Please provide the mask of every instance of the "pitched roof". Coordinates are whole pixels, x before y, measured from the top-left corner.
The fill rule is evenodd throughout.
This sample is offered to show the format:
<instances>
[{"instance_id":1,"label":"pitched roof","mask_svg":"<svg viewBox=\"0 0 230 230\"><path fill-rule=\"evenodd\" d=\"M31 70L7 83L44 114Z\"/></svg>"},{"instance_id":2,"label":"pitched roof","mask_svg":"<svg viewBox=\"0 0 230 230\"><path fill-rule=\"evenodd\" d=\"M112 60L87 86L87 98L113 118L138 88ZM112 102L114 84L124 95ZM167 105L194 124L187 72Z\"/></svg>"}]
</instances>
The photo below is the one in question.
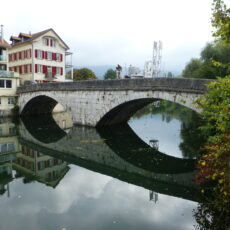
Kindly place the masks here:
<instances>
[{"instance_id":1,"label":"pitched roof","mask_svg":"<svg viewBox=\"0 0 230 230\"><path fill-rule=\"evenodd\" d=\"M46 34L47 32L52 31L61 41L67 48L68 49L69 49L68 45L63 41L55 31L51 28L48 29L37 33L35 33L31 35L23 33L21 33L20 32L19 37L20 35L25 37L25 36L29 38L27 40L22 42L18 42L16 43L11 45L11 47L17 46L17 45L32 41L41 36ZM20 39L20 38L12 36L11 35L11 39L12 37L16 40Z\"/></svg>"},{"instance_id":2,"label":"pitched roof","mask_svg":"<svg viewBox=\"0 0 230 230\"><path fill-rule=\"evenodd\" d=\"M0 38L0 47L4 47L5 48L9 46L11 45L6 41L3 39L3 43Z\"/></svg>"},{"instance_id":3,"label":"pitched roof","mask_svg":"<svg viewBox=\"0 0 230 230\"><path fill-rule=\"evenodd\" d=\"M20 32L19 37L26 37L31 38L33 36L31 34L21 33Z\"/></svg>"},{"instance_id":4,"label":"pitched roof","mask_svg":"<svg viewBox=\"0 0 230 230\"><path fill-rule=\"evenodd\" d=\"M20 40L22 39L20 38L15 36L11 36L10 39L10 41L15 40L21 41Z\"/></svg>"}]
</instances>

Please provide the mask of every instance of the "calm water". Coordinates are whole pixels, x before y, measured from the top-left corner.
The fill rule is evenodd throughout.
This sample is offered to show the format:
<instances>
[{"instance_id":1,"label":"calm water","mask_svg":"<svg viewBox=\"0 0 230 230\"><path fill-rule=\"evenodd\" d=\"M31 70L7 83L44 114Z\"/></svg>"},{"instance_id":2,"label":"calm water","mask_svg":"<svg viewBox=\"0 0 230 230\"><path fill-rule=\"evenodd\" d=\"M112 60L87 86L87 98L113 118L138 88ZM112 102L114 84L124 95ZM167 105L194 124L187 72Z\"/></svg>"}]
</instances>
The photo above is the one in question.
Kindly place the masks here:
<instances>
[{"instance_id":1,"label":"calm water","mask_svg":"<svg viewBox=\"0 0 230 230\"><path fill-rule=\"evenodd\" d=\"M73 127L66 114L55 115L53 120L49 118L36 118L20 121L17 125L11 121L1 121L0 130L0 229L9 230L23 229L44 230L80 230L137 229L148 230L152 229L167 230L180 230L195 229L196 222L193 216L193 209L197 208L197 203L200 199L197 187L194 182L196 158L202 139L196 128L199 122L193 112L183 108L174 110L164 106L156 107L150 105L137 113L130 121L128 125L112 127L97 130L93 128L79 127Z\"/></svg>"}]
</instances>

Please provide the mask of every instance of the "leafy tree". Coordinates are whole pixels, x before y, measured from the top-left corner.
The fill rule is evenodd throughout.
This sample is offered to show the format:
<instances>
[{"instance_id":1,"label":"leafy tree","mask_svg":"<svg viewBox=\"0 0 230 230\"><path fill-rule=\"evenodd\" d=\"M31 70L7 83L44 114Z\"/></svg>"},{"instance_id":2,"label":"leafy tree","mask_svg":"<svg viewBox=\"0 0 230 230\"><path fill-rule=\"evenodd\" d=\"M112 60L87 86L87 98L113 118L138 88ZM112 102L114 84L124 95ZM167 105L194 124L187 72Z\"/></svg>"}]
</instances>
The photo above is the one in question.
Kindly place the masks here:
<instances>
[{"instance_id":1,"label":"leafy tree","mask_svg":"<svg viewBox=\"0 0 230 230\"><path fill-rule=\"evenodd\" d=\"M97 79L97 78L93 71L87 68L82 68L80 69L75 69L73 73L73 79L76 80L86 80L93 79Z\"/></svg>"},{"instance_id":2,"label":"leafy tree","mask_svg":"<svg viewBox=\"0 0 230 230\"><path fill-rule=\"evenodd\" d=\"M215 79L218 77L224 77L229 74L230 74L230 64L229 66L230 58L230 45L226 45L221 41L216 42L208 43L201 52L200 57L199 59L193 59L188 63L183 71L182 75L183 77L192 78L202 78Z\"/></svg>"},{"instance_id":3,"label":"leafy tree","mask_svg":"<svg viewBox=\"0 0 230 230\"><path fill-rule=\"evenodd\" d=\"M188 78L198 78L199 74L198 76L198 71L200 67L202 64L200 59L191 59L191 60L186 66L182 73L182 76Z\"/></svg>"},{"instance_id":4,"label":"leafy tree","mask_svg":"<svg viewBox=\"0 0 230 230\"><path fill-rule=\"evenodd\" d=\"M104 79L116 79L116 72L112 69L108 69L104 75Z\"/></svg>"},{"instance_id":5,"label":"leafy tree","mask_svg":"<svg viewBox=\"0 0 230 230\"><path fill-rule=\"evenodd\" d=\"M216 28L216 30L213 34L213 36L225 42L225 44L230 44L230 8L226 8L228 7L225 5L223 0L213 0L213 7L212 22L212 26Z\"/></svg>"}]
</instances>

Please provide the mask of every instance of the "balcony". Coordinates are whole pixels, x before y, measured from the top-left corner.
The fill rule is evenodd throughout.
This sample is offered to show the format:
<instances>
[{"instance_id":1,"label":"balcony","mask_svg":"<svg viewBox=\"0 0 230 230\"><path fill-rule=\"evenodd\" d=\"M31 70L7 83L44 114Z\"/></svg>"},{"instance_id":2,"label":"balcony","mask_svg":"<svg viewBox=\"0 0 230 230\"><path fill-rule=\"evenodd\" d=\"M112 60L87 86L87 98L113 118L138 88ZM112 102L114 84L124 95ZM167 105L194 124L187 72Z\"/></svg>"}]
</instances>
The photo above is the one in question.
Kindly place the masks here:
<instances>
[{"instance_id":1,"label":"balcony","mask_svg":"<svg viewBox=\"0 0 230 230\"><path fill-rule=\"evenodd\" d=\"M15 72L11 71L0 70L0 78L18 78L19 76L19 74Z\"/></svg>"},{"instance_id":2,"label":"balcony","mask_svg":"<svg viewBox=\"0 0 230 230\"><path fill-rule=\"evenodd\" d=\"M56 74L51 72L47 72L46 74L45 72L45 78L48 80L52 80L56 79Z\"/></svg>"},{"instance_id":3,"label":"balcony","mask_svg":"<svg viewBox=\"0 0 230 230\"><path fill-rule=\"evenodd\" d=\"M0 61L7 61L7 59L6 55L0 55Z\"/></svg>"}]
</instances>

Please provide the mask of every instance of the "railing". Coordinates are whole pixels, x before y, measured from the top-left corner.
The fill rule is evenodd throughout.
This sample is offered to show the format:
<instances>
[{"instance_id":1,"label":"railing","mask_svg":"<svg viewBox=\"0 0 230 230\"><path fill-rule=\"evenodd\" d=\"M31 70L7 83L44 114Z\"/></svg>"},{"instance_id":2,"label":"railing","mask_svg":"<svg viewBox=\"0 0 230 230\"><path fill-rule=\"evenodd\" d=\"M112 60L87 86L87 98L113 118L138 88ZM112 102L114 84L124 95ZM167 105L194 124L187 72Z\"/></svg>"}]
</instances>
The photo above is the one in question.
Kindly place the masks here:
<instances>
[{"instance_id":1,"label":"railing","mask_svg":"<svg viewBox=\"0 0 230 230\"><path fill-rule=\"evenodd\" d=\"M54 79L56 78L56 74L51 72L47 72L46 74L45 72L45 78Z\"/></svg>"},{"instance_id":2,"label":"railing","mask_svg":"<svg viewBox=\"0 0 230 230\"><path fill-rule=\"evenodd\" d=\"M19 77L17 76L18 74L12 71L10 71L0 70L0 77L8 77L10 78L15 77Z\"/></svg>"},{"instance_id":3,"label":"railing","mask_svg":"<svg viewBox=\"0 0 230 230\"><path fill-rule=\"evenodd\" d=\"M6 61L7 59L6 55L0 55L0 61Z\"/></svg>"}]
</instances>

